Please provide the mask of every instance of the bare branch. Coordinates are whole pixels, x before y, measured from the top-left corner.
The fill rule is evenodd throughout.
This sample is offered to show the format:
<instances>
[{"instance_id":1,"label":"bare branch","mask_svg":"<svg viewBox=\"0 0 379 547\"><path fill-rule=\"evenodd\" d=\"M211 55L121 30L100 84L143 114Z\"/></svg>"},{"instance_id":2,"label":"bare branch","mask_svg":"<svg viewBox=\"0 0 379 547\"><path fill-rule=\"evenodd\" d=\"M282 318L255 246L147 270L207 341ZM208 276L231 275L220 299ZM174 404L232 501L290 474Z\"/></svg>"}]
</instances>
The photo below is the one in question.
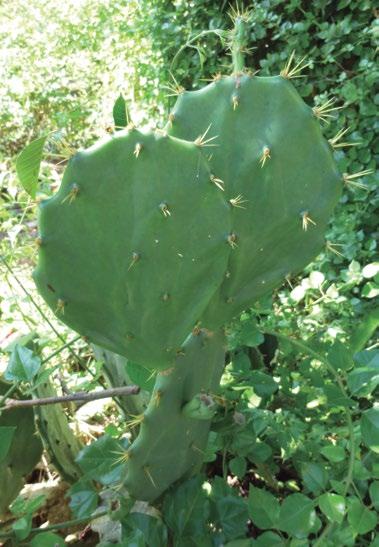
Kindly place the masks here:
<instances>
[{"instance_id":1,"label":"bare branch","mask_svg":"<svg viewBox=\"0 0 379 547\"><path fill-rule=\"evenodd\" d=\"M87 402L101 399L111 397L124 396L138 394L140 391L140 387L136 385L131 385L129 386L107 389L101 391L91 392L86 392L82 391L67 395L54 397L49 397L37 399L28 399L24 400L20 399L8 399L2 410L6 410L18 407L27 407L57 404L74 401L76 402L81 401Z\"/></svg>"}]
</instances>

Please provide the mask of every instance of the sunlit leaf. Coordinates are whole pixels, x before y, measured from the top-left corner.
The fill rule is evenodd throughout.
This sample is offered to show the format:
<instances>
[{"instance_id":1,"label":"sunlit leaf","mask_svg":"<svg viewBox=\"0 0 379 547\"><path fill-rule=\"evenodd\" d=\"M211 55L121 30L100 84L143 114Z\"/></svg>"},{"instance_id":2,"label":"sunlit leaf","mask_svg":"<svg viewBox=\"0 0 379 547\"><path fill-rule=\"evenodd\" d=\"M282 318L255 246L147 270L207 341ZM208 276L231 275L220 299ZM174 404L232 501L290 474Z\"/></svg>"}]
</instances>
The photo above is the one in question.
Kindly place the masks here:
<instances>
[{"instance_id":1,"label":"sunlit leaf","mask_svg":"<svg viewBox=\"0 0 379 547\"><path fill-rule=\"evenodd\" d=\"M35 198L37 189L40 166L42 159L44 146L49 134L46 134L28 144L22 151L17 158L16 163L16 169L19 180L26 192L33 198Z\"/></svg>"}]
</instances>

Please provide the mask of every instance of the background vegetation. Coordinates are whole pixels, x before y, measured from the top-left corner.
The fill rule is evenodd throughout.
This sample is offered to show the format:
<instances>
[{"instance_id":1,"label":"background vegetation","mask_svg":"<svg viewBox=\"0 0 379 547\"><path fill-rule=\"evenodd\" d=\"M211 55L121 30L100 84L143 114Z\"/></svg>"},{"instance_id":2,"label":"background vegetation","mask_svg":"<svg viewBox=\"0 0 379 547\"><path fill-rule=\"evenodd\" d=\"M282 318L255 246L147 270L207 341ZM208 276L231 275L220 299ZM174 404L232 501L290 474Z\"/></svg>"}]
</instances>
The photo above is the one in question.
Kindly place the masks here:
<instances>
[{"instance_id":1,"label":"background vegetation","mask_svg":"<svg viewBox=\"0 0 379 547\"><path fill-rule=\"evenodd\" d=\"M303 274L291 279L229 326L229 355L221 393L223 403L213 425L206 457L206 475L183 484L166 496L160 512L129 513L128 508L111 517L118 525L118 544L127 545L234 546L379 546L376 530L379 501L379 408L376 404L379 380L379 350L372 328L374 302L379 293L377 194L374 174L346 187L327 234L327 246ZM112 106L120 91L127 98L134 122L162 124L174 99L166 87L179 84L188 89L200 87L217 72L228 73L230 58L217 32L203 34L173 59L184 43L205 30L229 28L228 2L216 1L110 0L12 1L12 13L0 2L0 111L1 287L0 296L2 363L6 368L14 340L35 331L35 351L45 357L75 336L55 320L36 294L30 275L35 261L36 207L20 188L15 177L14 158L28 141L44 132L58 129L50 153L63 146L85 147L104 134L112 119ZM353 173L374 167L378 149L376 112L378 99L373 87L378 78L375 55L378 34L377 15L369 0L260 0L254 4L251 29L252 48L246 63L262 75L278 74L293 50L311 61L305 77L295 83L304 100L313 106L333 97L341 108L324 133L329 138L349 126L348 141L361 143L335 152L341 172ZM105 410L84 419L73 408L66 410L84 442L97 439L81 457L86 481L71 489L71 517L86 517L98 507L104 509L107 492L115 490L121 475L116 473L113 482L103 476L110 465L123 467L114 454L114 442L121 451L125 428L115 406L108 404ZM59 382L72 390L94 388L102 378L102 367L83 340L77 340L49 364L60 364ZM43 162L39 199L57 189L64 166L51 156ZM44 497L38 505L15 507L15 519L29 518L25 529L49 518ZM104 545L113 537L108 527L97 525ZM23 391L30 395L34 384L22 383ZM39 477L44 480L53 469L50 465ZM356 331L358 326L366 347L364 351Z\"/></svg>"}]
</instances>

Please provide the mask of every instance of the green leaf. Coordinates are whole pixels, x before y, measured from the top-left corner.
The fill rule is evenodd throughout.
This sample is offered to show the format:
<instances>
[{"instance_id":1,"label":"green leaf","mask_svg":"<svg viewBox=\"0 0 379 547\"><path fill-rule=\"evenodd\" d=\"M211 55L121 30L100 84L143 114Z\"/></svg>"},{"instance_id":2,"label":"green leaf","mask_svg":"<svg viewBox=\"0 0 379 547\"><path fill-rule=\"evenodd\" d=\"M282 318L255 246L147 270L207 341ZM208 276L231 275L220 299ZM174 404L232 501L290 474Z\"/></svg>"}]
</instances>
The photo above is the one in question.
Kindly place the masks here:
<instances>
[{"instance_id":1,"label":"green leaf","mask_svg":"<svg viewBox=\"0 0 379 547\"><path fill-rule=\"evenodd\" d=\"M327 459L331 462L333 463L337 463L342 461L345 459L346 455L344 448L339 446L333 445L329 445L322 448L321 447L320 453Z\"/></svg>"},{"instance_id":2,"label":"green leaf","mask_svg":"<svg viewBox=\"0 0 379 547\"><path fill-rule=\"evenodd\" d=\"M351 355L346 346L347 345L342 344L339 340L335 340L330 350L328 351L327 356L329 362L335 370L347 370L351 369L354 365Z\"/></svg>"},{"instance_id":3,"label":"green leaf","mask_svg":"<svg viewBox=\"0 0 379 547\"><path fill-rule=\"evenodd\" d=\"M70 488L69 493L70 500L69 505L73 512L76 517L79 518L90 516L96 508L98 503L98 496L97 492L91 482L87 481L79 481Z\"/></svg>"},{"instance_id":4,"label":"green leaf","mask_svg":"<svg viewBox=\"0 0 379 547\"><path fill-rule=\"evenodd\" d=\"M280 509L278 527L281 530L300 538L306 537L315 524L316 518L316 514L313 508L313 501L305 495L296 493L288 496L283 502Z\"/></svg>"},{"instance_id":5,"label":"green leaf","mask_svg":"<svg viewBox=\"0 0 379 547\"><path fill-rule=\"evenodd\" d=\"M251 362L248 356L244 351L239 352L233 356L232 365L233 370L237 373L244 374L248 374L251 369Z\"/></svg>"},{"instance_id":6,"label":"green leaf","mask_svg":"<svg viewBox=\"0 0 379 547\"><path fill-rule=\"evenodd\" d=\"M141 532L146 546L164 546L168 544L167 539L167 529L161 519L141 512L136 511L129 514L125 520L123 520L123 525L127 526L134 530ZM140 541L139 536L137 536L139 541ZM128 542L126 545L130 545Z\"/></svg>"},{"instance_id":7,"label":"green leaf","mask_svg":"<svg viewBox=\"0 0 379 547\"><path fill-rule=\"evenodd\" d=\"M88 479L94 479L105 485L109 485L120 482L122 475L125 470L125 464L120 463L122 457L125 453L125 449L121 443L108 435L104 435L81 450L76 460Z\"/></svg>"},{"instance_id":8,"label":"green leaf","mask_svg":"<svg viewBox=\"0 0 379 547\"><path fill-rule=\"evenodd\" d=\"M368 298L376 298L379 294L379 285L373 282L369 282L364 285L364 286L362 290L362 296Z\"/></svg>"},{"instance_id":9,"label":"green leaf","mask_svg":"<svg viewBox=\"0 0 379 547\"><path fill-rule=\"evenodd\" d=\"M350 407L354 405L354 402L349 398L344 395L339 386L335 385L328 384L324 386L323 390L327 398L328 405L332 407Z\"/></svg>"},{"instance_id":10,"label":"green leaf","mask_svg":"<svg viewBox=\"0 0 379 547\"><path fill-rule=\"evenodd\" d=\"M24 497L20 496L14 501L10 507L10 510L14 515L19 516L27 514L27 513L32 514L36 511L43 506L46 500L46 495L42 494L30 499L22 498Z\"/></svg>"},{"instance_id":11,"label":"green leaf","mask_svg":"<svg viewBox=\"0 0 379 547\"><path fill-rule=\"evenodd\" d=\"M257 440L254 444L253 442L250 451L249 449L248 456L249 460L254 463L263 463L271 457L272 453L272 449L270 445L264 442Z\"/></svg>"},{"instance_id":12,"label":"green leaf","mask_svg":"<svg viewBox=\"0 0 379 547\"><path fill-rule=\"evenodd\" d=\"M11 355L8 365L4 373L4 378L9 381L24 382L22 381L31 382L38 372L41 365L41 359L33 353L33 351L26 347L16 344L13 349Z\"/></svg>"},{"instance_id":13,"label":"green leaf","mask_svg":"<svg viewBox=\"0 0 379 547\"><path fill-rule=\"evenodd\" d=\"M379 511L379 481L375 481L373 482L372 482L369 488L369 492L372 503L377 511L378 509Z\"/></svg>"},{"instance_id":14,"label":"green leaf","mask_svg":"<svg viewBox=\"0 0 379 547\"><path fill-rule=\"evenodd\" d=\"M264 342L264 337L260 331L258 330L256 322L251 319L243 322L242 327L240 333L240 344L245 345L249 347L255 347Z\"/></svg>"},{"instance_id":15,"label":"green leaf","mask_svg":"<svg viewBox=\"0 0 379 547\"><path fill-rule=\"evenodd\" d=\"M29 534L32 527L32 514L29 514L17 520L12 524L12 529L14 532L18 540L22 541L23 539L27 538Z\"/></svg>"},{"instance_id":16,"label":"green leaf","mask_svg":"<svg viewBox=\"0 0 379 547\"><path fill-rule=\"evenodd\" d=\"M45 134L45 135L29 143L22 151L17 158L16 163L16 170L20 183L28 194L33 198L35 198L37 189L40 166L42 159L43 149L49 134Z\"/></svg>"},{"instance_id":17,"label":"green leaf","mask_svg":"<svg viewBox=\"0 0 379 547\"><path fill-rule=\"evenodd\" d=\"M356 534L364 534L372 530L376 527L378 519L376 512L370 510L364 505L361 502L358 498L353 498L350 502L348 510L348 521L351 526L353 530Z\"/></svg>"},{"instance_id":18,"label":"green leaf","mask_svg":"<svg viewBox=\"0 0 379 547\"><path fill-rule=\"evenodd\" d=\"M363 354L367 354L368 360L366 364L362 366L358 366L347 375L347 384L351 394L361 397L366 397L371 394L379 383L379 352L375 351L360 352L355 358ZM368 359L370 355L373 359Z\"/></svg>"},{"instance_id":19,"label":"green leaf","mask_svg":"<svg viewBox=\"0 0 379 547\"><path fill-rule=\"evenodd\" d=\"M245 536L246 532L246 527L248 516L246 502L240 497L230 495L216 500L216 506L218 517L218 522L225 536L225 540L237 539Z\"/></svg>"},{"instance_id":20,"label":"green leaf","mask_svg":"<svg viewBox=\"0 0 379 547\"><path fill-rule=\"evenodd\" d=\"M301 470L302 479L304 483L311 492L317 495L320 491L324 490L327 484L328 480L328 475L325 469L321 464L309 462L302 465Z\"/></svg>"},{"instance_id":21,"label":"green leaf","mask_svg":"<svg viewBox=\"0 0 379 547\"><path fill-rule=\"evenodd\" d=\"M269 396L276 392L278 389L278 384L274 381L272 377L260 371L255 370L250 373L251 382L255 393L260 397L264 397Z\"/></svg>"},{"instance_id":22,"label":"green leaf","mask_svg":"<svg viewBox=\"0 0 379 547\"><path fill-rule=\"evenodd\" d=\"M142 389L151 392L153 391L155 383L155 376L152 371L147 369L141 365L128 360L126 366L127 373L130 379L133 383L138 385Z\"/></svg>"},{"instance_id":23,"label":"green leaf","mask_svg":"<svg viewBox=\"0 0 379 547\"><path fill-rule=\"evenodd\" d=\"M185 482L172 491L167 493L164 499L163 506L163 512L165 521L177 537L190 536L201 536L205 534L207 530L207 520L209 516L209 502L202 487L204 479L200 476L197 476Z\"/></svg>"},{"instance_id":24,"label":"green leaf","mask_svg":"<svg viewBox=\"0 0 379 547\"><path fill-rule=\"evenodd\" d=\"M113 109L113 115L114 123L116 131L127 126L129 117L125 100L121 92L114 104Z\"/></svg>"},{"instance_id":25,"label":"green leaf","mask_svg":"<svg viewBox=\"0 0 379 547\"><path fill-rule=\"evenodd\" d=\"M41 533L33 537L33 538L30 542L30 547L63 547L66 545L64 540L56 534L49 532L44 532L46 533Z\"/></svg>"},{"instance_id":26,"label":"green leaf","mask_svg":"<svg viewBox=\"0 0 379 547\"><path fill-rule=\"evenodd\" d=\"M361 351L365 346L367 342L374 332L379 325L379 307L377 307L365 314L360 321L350 338L350 348L352 353L356 354ZM354 355L354 359L355 361L358 355Z\"/></svg>"},{"instance_id":27,"label":"green leaf","mask_svg":"<svg viewBox=\"0 0 379 547\"><path fill-rule=\"evenodd\" d=\"M243 478L246 472L247 466L246 459L243 457L236 457L232 459L231 459L229 463L229 468L232 474L235 475L240 478Z\"/></svg>"},{"instance_id":28,"label":"green leaf","mask_svg":"<svg viewBox=\"0 0 379 547\"><path fill-rule=\"evenodd\" d=\"M252 547L286 547L286 542L282 538L272 531L267 531L269 532L265 532L261 535L255 540L251 542Z\"/></svg>"},{"instance_id":29,"label":"green leaf","mask_svg":"<svg viewBox=\"0 0 379 547\"><path fill-rule=\"evenodd\" d=\"M249 515L254 524L261 529L274 528L277 524L279 516L280 508L278 500L269 492L263 489L250 486L249 490L248 505Z\"/></svg>"},{"instance_id":30,"label":"green leaf","mask_svg":"<svg viewBox=\"0 0 379 547\"><path fill-rule=\"evenodd\" d=\"M6 457L9 451L15 432L17 428L14 426L1 426L0 429L0 464Z\"/></svg>"},{"instance_id":31,"label":"green leaf","mask_svg":"<svg viewBox=\"0 0 379 547\"><path fill-rule=\"evenodd\" d=\"M146 545L143 532L139 530L136 530L130 534L126 536L122 535L122 543L116 545L120 545L123 547L146 547ZM113 547L111 546L115 544L109 544L109 547Z\"/></svg>"},{"instance_id":32,"label":"green leaf","mask_svg":"<svg viewBox=\"0 0 379 547\"><path fill-rule=\"evenodd\" d=\"M363 267L362 272L363 277L367 278L371 278L376 276L379 272L379 262L372 262Z\"/></svg>"},{"instance_id":33,"label":"green leaf","mask_svg":"<svg viewBox=\"0 0 379 547\"><path fill-rule=\"evenodd\" d=\"M334 493L323 493L318 499L318 504L321 510L328 519L333 522L342 523L345 514L346 506L344 497Z\"/></svg>"},{"instance_id":34,"label":"green leaf","mask_svg":"<svg viewBox=\"0 0 379 547\"><path fill-rule=\"evenodd\" d=\"M361 419L361 430L362 440L366 446L370 448L375 453L379 454L379 408L375 407L370 409L363 412Z\"/></svg>"}]
</instances>

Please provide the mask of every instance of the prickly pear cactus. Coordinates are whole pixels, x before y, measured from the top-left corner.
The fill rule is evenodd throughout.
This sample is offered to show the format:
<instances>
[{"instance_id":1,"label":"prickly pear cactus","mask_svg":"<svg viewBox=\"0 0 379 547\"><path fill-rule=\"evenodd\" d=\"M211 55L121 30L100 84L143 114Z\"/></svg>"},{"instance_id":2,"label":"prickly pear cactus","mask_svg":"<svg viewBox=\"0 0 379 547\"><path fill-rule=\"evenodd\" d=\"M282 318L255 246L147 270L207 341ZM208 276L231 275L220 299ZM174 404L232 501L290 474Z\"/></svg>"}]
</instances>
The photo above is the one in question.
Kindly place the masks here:
<instances>
[{"instance_id":1,"label":"prickly pear cactus","mask_svg":"<svg viewBox=\"0 0 379 547\"><path fill-rule=\"evenodd\" d=\"M35 420L38 431L50 460L62 478L69 483L74 482L81 476L82 472L75 460L83 446L70 427L66 416L61 406L57 405L34 406ZM37 386L34 391L35 398L56 397L57 394L52 384L48 380Z\"/></svg>"},{"instance_id":2,"label":"prickly pear cactus","mask_svg":"<svg viewBox=\"0 0 379 547\"><path fill-rule=\"evenodd\" d=\"M139 416L140 432L129 451L126 484L133 497L150 501L159 497L173 482L196 471L201 463L214 406L212 396L221 378L225 349L219 328L285 279L303 268L322 249L326 225L341 193L342 183L358 175L342 177L336 168L331 147L339 137L329 143L323 137L319 121L327 120L334 109L330 102L313 109L305 104L291 82L305 66L302 61L294 65L293 55L279 75L264 78L244 70L243 52L247 45L246 16L237 14L231 42L233 69L231 76L216 76L211 84L193 93L177 89L178 98L164 131L150 132L137 130L132 124L70 159L59 193L41 203L39 225L39 263L34 277L39 291L61 320L100 346L153 369L161 370L148 408ZM215 331L209 340L197 327Z\"/></svg>"},{"instance_id":3,"label":"prickly pear cactus","mask_svg":"<svg viewBox=\"0 0 379 547\"><path fill-rule=\"evenodd\" d=\"M276 287L286 276L296 273L306 266L323 246L325 228L342 190L342 178L336 167L331 146L322 134L319 118L323 113L306 105L291 82L292 77L296 77L301 66L290 61L280 75L264 78L244 71L241 50L245 45L245 22L240 18L236 23L234 42L234 75L224 77L217 75L212 83L202 89L192 92L179 91L178 99L171 112L166 130L173 136L191 141L208 128L208 137L214 138L209 161L212 172L231 207L232 215L232 234L228 264L222 281L202 317L202 324L208 328L216 328L235 316L264 294Z\"/></svg>"},{"instance_id":4,"label":"prickly pear cactus","mask_svg":"<svg viewBox=\"0 0 379 547\"><path fill-rule=\"evenodd\" d=\"M204 310L223 277L228 257L227 237L230 232L230 218L228 206L221 194L212 182L209 168L201 152L201 143L190 143L160 134L144 133L131 128L117 133L89 149L74 156L67 167L60 190L51 198L41 203L39 224L40 234L39 264L34 276L39 292L62 320L95 343L152 368L163 368L173 361L181 345Z\"/></svg>"}]
</instances>

